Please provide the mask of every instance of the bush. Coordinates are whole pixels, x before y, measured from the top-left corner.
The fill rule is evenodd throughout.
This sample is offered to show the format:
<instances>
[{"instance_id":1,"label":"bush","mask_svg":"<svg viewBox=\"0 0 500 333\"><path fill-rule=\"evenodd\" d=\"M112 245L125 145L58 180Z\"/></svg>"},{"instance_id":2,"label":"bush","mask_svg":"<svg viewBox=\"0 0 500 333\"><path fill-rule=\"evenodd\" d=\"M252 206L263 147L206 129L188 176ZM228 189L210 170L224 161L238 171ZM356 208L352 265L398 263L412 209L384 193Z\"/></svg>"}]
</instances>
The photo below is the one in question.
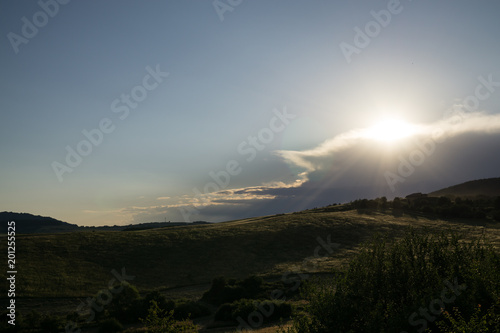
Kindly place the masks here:
<instances>
[{"instance_id":1,"label":"bush","mask_svg":"<svg viewBox=\"0 0 500 333\"><path fill-rule=\"evenodd\" d=\"M108 318L101 322L99 326L99 332L102 333L113 333L123 331L123 327L121 323L115 318Z\"/></svg>"},{"instance_id":2,"label":"bush","mask_svg":"<svg viewBox=\"0 0 500 333\"><path fill-rule=\"evenodd\" d=\"M50 332L50 333L54 332L58 332L63 327L63 323L61 319L59 317L51 315L45 315L43 319L41 320L40 324L40 328L41 328L43 332Z\"/></svg>"},{"instance_id":3,"label":"bush","mask_svg":"<svg viewBox=\"0 0 500 333\"><path fill-rule=\"evenodd\" d=\"M218 309L215 314L214 319L220 321L231 321L235 319L232 314L233 310L233 305L228 303L226 303L221 305Z\"/></svg>"},{"instance_id":4,"label":"bush","mask_svg":"<svg viewBox=\"0 0 500 333\"><path fill-rule=\"evenodd\" d=\"M151 301L155 301L159 308L166 311L170 311L175 309L176 305L174 301L165 299L165 296L161 295L159 291L154 291L149 293L140 301L140 305L137 311L137 317L141 318L145 318L151 305Z\"/></svg>"},{"instance_id":5,"label":"bush","mask_svg":"<svg viewBox=\"0 0 500 333\"><path fill-rule=\"evenodd\" d=\"M468 332L480 333L481 332L500 332L500 311L499 313L500 297L497 304L491 307L485 313L481 311L481 306L479 303L476 310L468 321L465 320L458 309L457 307L453 308L453 314L446 311L444 313L444 320L438 322L437 325L443 333ZM495 330L490 330L490 328Z\"/></svg>"},{"instance_id":6,"label":"bush","mask_svg":"<svg viewBox=\"0 0 500 333\"><path fill-rule=\"evenodd\" d=\"M202 299L207 302L215 305L219 305L225 303L229 303L242 297L243 290L241 287L233 285L229 285L224 277L219 277L213 279L211 288L203 294Z\"/></svg>"},{"instance_id":7,"label":"bush","mask_svg":"<svg viewBox=\"0 0 500 333\"><path fill-rule=\"evenodd\" d=\"M147 332L154 333L166 333L189 332L197 332L197 326L189 322L177 322L174 318L174 310L166 311L159 308L157 303L152 299L151 305L148 311L148 314L146 318L140 320L147 326Z\"/></svg>"},{"instance_id":8,"label":"bush","mask_svg":"<svg viewBox=\"0 0 500 333\"><path fill-rule=\"evenodd\" d=\"M212 285L209 291L205 292L202 298L205 301L215 305L220 305L226 303L231 303L237 300L245 298L250 299L256 299L266 297L266 293L265 292L267 287L262 278L255 276L251 276L241 281L229 280L228 281L223 277L216 278L212 281Z\"/></svg>"},{"instance_id":9,"label":"bush","mask_svg":"<svg viewBox=\"0 0 500 333\"><path fill-rule=\"evenodd\" d=\"M263 323L273 322L283 318L288 319L292 314L292 306L288 303L282 301L270 300L258 301L260 300L241 299L230 304L227 303L220 306L215 315L215 320L238 322L238 318L241 318L245 321L254 312L262 314Z\"/></svg>"},{"instance_id":10,"label":"bush","mask_svg":"<svg viewBox=\"0 0 500 333\"><path fill-rule=\"evenodd\" d=\"M212 314L209 308L195 301L186 300L184 301L180 301L175 307L175 318L180 320L190 318L198 318Z\"/></svg>"},{"instance_id":11,"label":"bush","mask_svg":"<svg viewBox=\"0 0 500 333\"><path fill-rule=\"evenodd\" d=\"M392 208L395 210L399 210L403 208L403 204L401 198L397 197L396 196L392 202Z\"/></svg>"},{"instance_id":12,"label":"bush","mask_svg":"<svg viewBox=\"0 0 500 333\"><path fill-rule=\"evenodd\" d=\"M34 310L32 310L26 317L26 324L27 328L31 328L31 329L35 328L39 328L42 320L43 319L42 315L38 312Z\"/></svg>"},{"instance_id":13,"label":"bush","mask_svg":"<svg viewBox=\"0 0 500 333\"><path fill-rule=\"evenodd\" d=\"M300 332L387 332L414 331L416 325L421 325L422 332L428 325L433 329L437 329L436 325L425 320L417 321L420 308L428 309L432 301L440 298L444 289L449 283L465 285L466 291L454 293L452 304L444 304L448 307L452 305L461 309L466 318L470 318L476 305L490 306L500 294L500 257L493 249L485 244L483 239L465 242L463 238L455 234L430 235L410 230L404 238L391 246L381 237L377 237L360 252L352 261L344 274L339 274L331 283L324 285L309 283L305 290L305 295L309 302L307 309L310 316L307 320L301 319L296 322L303 326ZM446 288L448 297L451 292ZM413 314L418 316L410 320ZM442 319L443 315L438 315L438 319Z\"/></svg>"},{"instance_id":14,"label":"bush","mask_svg":"<svg viewBox=\"0 0 500 333\"><path fill-rule=\"evenodd\" d=\"M110 316L118 319L122 322L127 323L137 322L139 318L140 312L142 306L139 293L135 286L128 283L124 283L119 287L123 288L119 292L115 292L111 301L106 307L107 312L109 312Z\"/></svg>"},{"instance_id":15,"label":"bush","mask_svg":"<svg viewBox=\"0 0 500 333\"><path fill-rule=\"evenodd\" d=\"M264 280L260 277L255 276L251 276L241 281L240 285L243 289L243 297L246 298L252 298L258 296L263 290L262 286L263 288Z\"/></svg>"}]
</instances>

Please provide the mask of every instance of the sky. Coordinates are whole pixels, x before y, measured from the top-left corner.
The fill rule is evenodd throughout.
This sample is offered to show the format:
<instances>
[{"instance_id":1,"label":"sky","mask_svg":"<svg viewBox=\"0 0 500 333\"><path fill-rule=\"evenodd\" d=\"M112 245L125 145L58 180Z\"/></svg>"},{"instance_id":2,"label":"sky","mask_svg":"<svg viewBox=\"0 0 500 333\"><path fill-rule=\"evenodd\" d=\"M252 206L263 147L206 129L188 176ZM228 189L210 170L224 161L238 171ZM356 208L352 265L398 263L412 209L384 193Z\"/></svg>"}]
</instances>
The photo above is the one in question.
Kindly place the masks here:
<instances>
[{"instance_id":1,"label":"sky","mask_svg":"<svg viewBox=\"0 0 500 333\"><path fill-rule=\"evenodd\" d=\"M428 0L374 1L223 0L209 1L42 0L38 1L3 1L0 5L1 58L0 139L0 211L28 212L82 225L119 225L144 222L204 220L214 222L295 211L363 198L404 196L414 192L428 192L470 180L500 176L500 42L499 1Z\"/></svg>"}]
</instances>

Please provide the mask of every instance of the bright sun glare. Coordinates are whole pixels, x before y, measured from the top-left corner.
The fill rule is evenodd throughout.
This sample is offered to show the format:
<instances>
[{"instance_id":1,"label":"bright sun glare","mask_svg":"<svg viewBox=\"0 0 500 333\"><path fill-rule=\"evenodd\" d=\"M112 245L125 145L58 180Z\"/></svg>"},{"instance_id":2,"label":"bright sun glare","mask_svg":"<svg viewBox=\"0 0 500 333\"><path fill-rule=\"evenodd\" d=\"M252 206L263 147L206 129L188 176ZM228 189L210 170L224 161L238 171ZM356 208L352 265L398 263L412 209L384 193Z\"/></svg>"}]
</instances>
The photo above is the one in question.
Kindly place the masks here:
<instances>
[{"instance_id":1,"label":"bright sun glare","mask_svg":"<svg viewBox=\"0 0 500 333\"><path fill-rule=\"evenodd\" d=\"M377 123L371 127L367 129L366 133L366 137L379 141L387 142L391 143L415 134L416 130L416 126L410 124L404 121L395 119L387 119Z\"/></svg>"}]
</instances>

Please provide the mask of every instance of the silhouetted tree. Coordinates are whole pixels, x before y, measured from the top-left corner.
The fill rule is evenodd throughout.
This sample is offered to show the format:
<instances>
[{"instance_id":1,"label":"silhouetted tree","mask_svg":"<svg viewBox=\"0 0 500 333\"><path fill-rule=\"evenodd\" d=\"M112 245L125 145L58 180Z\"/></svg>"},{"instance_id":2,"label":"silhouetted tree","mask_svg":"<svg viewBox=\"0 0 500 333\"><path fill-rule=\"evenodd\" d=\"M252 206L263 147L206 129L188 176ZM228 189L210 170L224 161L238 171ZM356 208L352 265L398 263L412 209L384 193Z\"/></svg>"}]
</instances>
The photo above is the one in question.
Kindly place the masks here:
<instances>
[{"instance_id":1,"label":"silhouetted tree","mask_svg":"<svg viewBox=\"0 0 500 333\"><path fill-rule=\"evenodd\" d=\"M385 211L388 207L388 202L386 197L384 196L379 199L379 208L383 211Z\"/></svg>"},{"instance_id":2,"label":"silhouetted tree","mask_svg":"<svg viewBox=\"0 0 500 333\"><path fill-rule=\"evenodd\" d=\"M495 209L500 210L500 196L498 196L495 200L494 204L495 208Z\"/></svg>"},{"instance_id":3,"label":"silhouetted tree","mask_svg":"<svg viewBox=\"0 0 500 333\"><path fill-rule=\"evenodd\" d=\"M396 210L398 210L402 209L403 206L402 205L401 198L397 197L395 197L392 203L392 208Z\"/></svg>"}]
</instances>

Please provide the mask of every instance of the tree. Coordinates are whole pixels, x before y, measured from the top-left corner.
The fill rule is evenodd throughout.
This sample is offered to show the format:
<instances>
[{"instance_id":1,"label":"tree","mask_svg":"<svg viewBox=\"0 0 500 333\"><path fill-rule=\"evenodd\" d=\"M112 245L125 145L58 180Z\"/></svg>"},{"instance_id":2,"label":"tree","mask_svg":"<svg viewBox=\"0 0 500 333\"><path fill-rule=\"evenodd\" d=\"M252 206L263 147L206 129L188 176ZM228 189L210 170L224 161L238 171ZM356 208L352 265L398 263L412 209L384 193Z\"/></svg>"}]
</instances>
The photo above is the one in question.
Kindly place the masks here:
<instances>
[{"instance_id":1,"label":"tree","mask_svg":"<svg viewBox=\"0 0 500 333\"><path fill-rule=\"evenodd\" d=\"M396 210L398 210L402 208L402 205L401 198L397 197L395 197L392 203L392 208Z\"/></svg>"},{"instance_id":2,"label":"tree","mask_svg":"<svg viewBox=\"0 0 500 333\"><path fill-rule=\"evenodd\" d=\"M500 196L498 196L495 200L494 205L495 209L500 210Z\"/></svg>"},{"instance_id":3,"label":"tree","mask_svg":"<svg viewBox=\"0 0 500 333\"><path fill-rule=\"evenodd\" d=\"M448 206L451 204L451 200L448 197L442 196L440 197L439 197L438 201L438 205L441 206Z\"/></svg>"},{"instance_id":4,"label":"tree","mask_svg":"<svg viewBox=\"0 0 500 333\"><path fill-rule=\"evenodd\" d=\"M384 196L379 199L379 206L382 211L385 211L386 210L388 206L387 200L388 199Z\"/></svg>"},{"instance_id":5,"label":"tree","mask_svg":"<svg viewBox=\"0 0 500 333\"><path fill-rule=\"evenodd\" d=\"M148 314L146 318L141 320L147 327L147 332L154 333L166 333L189 332L196 332L197 326L189 322L177 322L174 318L174 310L167 311L160 308L155 300L151 300L149 309Z\"/></svg>"},{"instance_id":6,"label":"tree","mask_svg":"<svg viewBox=\"0 0 500 333\"><path fill-rule=\"evenodd\" d=\"M308 302L305 309L307 313L295 319L292 328L289 332L326 333L355 332L388 332L415 331L414 325L419 325L422 333L427 327L436 332L436 323L424 320L415 321L415 318L424 318L420 309L423 305L431 307L437 295L443 295L443 290L451 290L449 286L453 284L453 298L442 298L441 303L446 310L452 306L459 308L469 323L466 330L451 330L445 332L479 332L476 325L480 317L474 318L475 305L481 304L486 308L491 307L498 298L498 291L500 287L500 255L481 238L468 240L462 235L452 232L438 235L410 229L403 239L391 244L382 236L378 236L360 250L345 270L328 281L311 282L304 286L303 292ZM489 332L499 332L492 329L493 323L488 323ZM440 315L434 319L440 320L445 318Z\"/></svg>"},{"instance_id":7,"label":"tree","mask_svg":"<svg viewBox=\"0 0 500 333\"><path fill-rule=\"evenodd\" d=\"M114 295L112 301L107 307L107 309L111 315L111 316L116 318L123 322L132 322L138 319L138 313L137 309L140 305L140 296L138 291L136 287L128 283L125 283L120 286L124 289Z\"/></svg>"}]
</instances>

